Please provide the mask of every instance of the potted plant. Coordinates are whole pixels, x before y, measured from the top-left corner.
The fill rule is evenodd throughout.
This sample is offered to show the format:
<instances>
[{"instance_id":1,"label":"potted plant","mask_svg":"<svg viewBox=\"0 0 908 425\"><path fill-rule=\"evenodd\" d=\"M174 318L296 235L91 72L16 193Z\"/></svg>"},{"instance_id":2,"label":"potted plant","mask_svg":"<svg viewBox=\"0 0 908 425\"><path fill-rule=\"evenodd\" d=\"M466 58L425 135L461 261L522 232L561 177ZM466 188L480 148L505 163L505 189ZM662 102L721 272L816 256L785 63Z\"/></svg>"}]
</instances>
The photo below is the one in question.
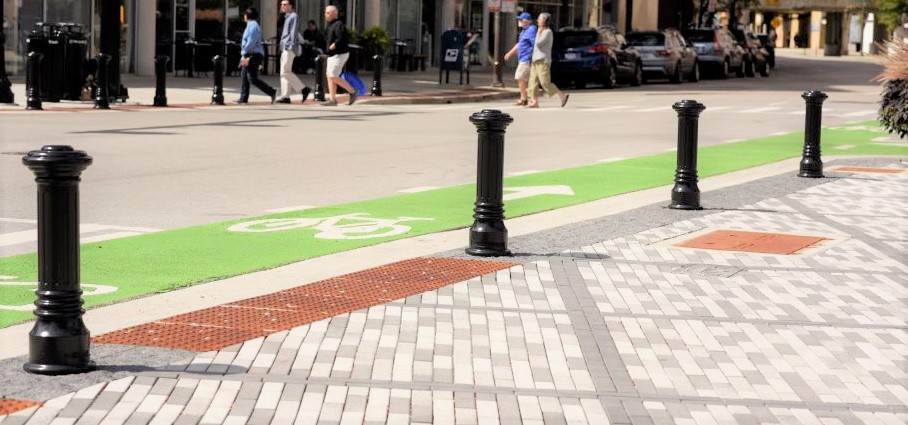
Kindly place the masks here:
<instances>
[{"instance_id":1,"label":"potted plant","mask_svg":"<svg viewBox=\"0 0 908 425\"><path fill-rule=\"evenodd\" d=\"M390 44L390 36L386 31L379 27L373 27L357 35L356 42L363 49L364 68L367 70L373 70L373 62L372 58L375 54L383 57Z\"/></svg>"},{"instance_id":2,"label":"potted plant","mask_svg":"<svg viewBox=\"0 0 908 425\"><path fill-rule=\"evenodd\" d=\"M888 132L898 134L900 138L908 138L908 43L903 40L893 39L886 43L885 48L886 54L881 57L885 69L876 79L883 83L883 89L881 105L879 112L879 120Z\"/></svg>"}]
</instances>

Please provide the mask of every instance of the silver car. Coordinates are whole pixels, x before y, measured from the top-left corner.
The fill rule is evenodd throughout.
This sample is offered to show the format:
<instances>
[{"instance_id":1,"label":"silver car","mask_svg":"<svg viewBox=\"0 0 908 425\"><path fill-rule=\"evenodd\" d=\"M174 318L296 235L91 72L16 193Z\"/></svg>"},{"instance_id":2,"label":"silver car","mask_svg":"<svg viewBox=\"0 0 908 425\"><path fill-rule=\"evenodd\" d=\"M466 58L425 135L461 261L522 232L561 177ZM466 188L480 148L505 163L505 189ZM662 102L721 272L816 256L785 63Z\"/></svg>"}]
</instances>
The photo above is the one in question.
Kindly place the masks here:
<instances>
[{"instance_id":1,"label":"silver car","mask_svg":"<svg viewBox=\"0 0 908 425\"><path fill-rule=\"evenodd\" d=\"M679 31L672 29L667 29L662 31L647 31L631 32L625 35L628 45L640 54L643 65L644 76L650 78L667 78L673 83L680 83L685 79L692 82L699 81L700 77L699 65L697 52L687 43Z\"/></svg>"},{"instance_id":2,"label":"silver car","mask_svg":"<svg viewBox=\"0 0 908 425\"><path fill-rule=\"evenodd\" d=\"M702 69L706 72L710 72L719 79L727 79L732 71L739 77L744 77L745 73L744 49L737 43L733 35L726 29L714 28L716 29L686 29L682 33L686 40L695 46Z\"/></svg>"}]
</instances>

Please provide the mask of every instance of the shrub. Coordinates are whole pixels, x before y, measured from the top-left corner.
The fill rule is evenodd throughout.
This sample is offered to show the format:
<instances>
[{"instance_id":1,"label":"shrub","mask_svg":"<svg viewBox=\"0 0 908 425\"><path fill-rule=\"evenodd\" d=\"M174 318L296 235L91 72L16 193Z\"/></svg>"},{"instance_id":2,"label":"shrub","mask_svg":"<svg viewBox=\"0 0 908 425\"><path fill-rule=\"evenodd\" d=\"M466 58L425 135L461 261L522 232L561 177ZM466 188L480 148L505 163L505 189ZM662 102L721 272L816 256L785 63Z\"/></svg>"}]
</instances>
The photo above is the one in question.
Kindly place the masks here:
<instances>
[{"instance_id":1,"label":"shrub","mask_svg":"<svg viewBox=\"0 0 908 425\"><path fill-rule=\"evenodd\" d=\"M886 54L881 58L885 69L875 80L883 82L883 89L879 120L890 133L897 133L900 138L908 138L908 44L901 40L891 40L885 44L883 50Z\"/></svg>"}]
</instances>

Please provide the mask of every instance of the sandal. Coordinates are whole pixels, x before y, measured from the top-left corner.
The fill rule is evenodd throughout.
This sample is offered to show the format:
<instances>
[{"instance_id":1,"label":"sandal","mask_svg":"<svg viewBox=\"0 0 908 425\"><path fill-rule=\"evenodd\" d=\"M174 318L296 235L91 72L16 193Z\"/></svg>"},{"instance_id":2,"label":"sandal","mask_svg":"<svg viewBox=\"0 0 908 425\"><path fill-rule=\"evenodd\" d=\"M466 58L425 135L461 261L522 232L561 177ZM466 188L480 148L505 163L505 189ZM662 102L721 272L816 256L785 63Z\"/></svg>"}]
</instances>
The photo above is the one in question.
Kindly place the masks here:
<instances>
[{"instance_id":1,"label":"sandal","mask_svg":"<svg viewBox=\"0 0 908 425\"><path fill-rule=\"evenodd\" d=\"M565 94L561 102L561 107L563 108L566 104L568 100L570 95L569 94Z\"/></svg>"},{"instance_id":2,"label":"sandal","mask_svg":"<svg viewBox=\"0 0 908 425\"><path fill-rule=\"evenodd\" d=\"M528 104L528 99L521 99L514 103L515 106L527 106Z\"/></svg>"}]
</instances>

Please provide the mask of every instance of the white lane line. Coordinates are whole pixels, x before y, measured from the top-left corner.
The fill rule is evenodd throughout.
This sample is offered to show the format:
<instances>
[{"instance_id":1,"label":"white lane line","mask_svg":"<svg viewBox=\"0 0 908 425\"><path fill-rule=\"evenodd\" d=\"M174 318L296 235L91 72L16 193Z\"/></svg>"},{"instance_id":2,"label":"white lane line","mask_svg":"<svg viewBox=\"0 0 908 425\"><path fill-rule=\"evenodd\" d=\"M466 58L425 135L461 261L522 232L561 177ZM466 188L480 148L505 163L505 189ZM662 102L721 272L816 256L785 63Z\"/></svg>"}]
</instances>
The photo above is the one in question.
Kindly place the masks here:
<instances>
[{"instance_id":1,"label":"white lane line","mask_svg":"<svg viewBox=\"0 0 908 425\"><path fill-rule=\"evenodd\" d=\"M671 106L660 106L662 107L657 107L641 109L634 110L631 112L649 112L666 111L670 111L672 110Z\"/></svg>"},{"instance_id":2,"label":"white lane line","mask_svg":"<svg viewBox=\"0 0 908 425\"><path fill-rule=\"evenodd\" d=\"M664 149L664 151L668 152L672 152L677 150L677 148L675 147L671 148Z\"/></svg>"},{"instance_id":3,"label":"white lane line","mask_svg":"<svg viewBox=\"0 0 908 425\"><path fill-rule=\"evenodd\" d=\"M727 140L720 143L727 144L741 142L745 141L743 140L745 139L730 139L732 140Z\"/></svg>"},{"instance_id":4,"label":"white lane line","mask_svg":"<svg viewBox=\"0 0 908 425\"><path fill-rule=\"evenodd\" d=\"M761 107L763 108L758 108L740 111L740 113L756 113L767 112L781 109L783 108L777 107Z\"/></svg>"},{"instance_id":5,"label":"white lane line","mask_svg":"<svg viewBox=\"0 0 908 425\"><path fill-rule=\"evenodd\" d=\"M787 113L790 115L806 115L806 114L805 110L797 110Z\"/></svg>"},{"instance_id":6,"label":"white lane line","mask_svg":"<svg viewBox=\"0 0 908 425\"><path fill-rule=\"evenodd\" d=\"M788 103L788 101L779 101L781 102L776 102L768 104L771 106L779 106L784 105Z\"/></svg>"},{"instance_id":7,"label":"white lane line","mask_svg":"<svg viewBox=\"0 0 908 425\"><path fill-rule=\"evenodd\" d=\"M706 106L705 112L706 111L710 111L710 112L730 109L733 107L729 106Z\"/></svg>"},{"instance_id":8,"label":"white lane line","mask_svg":"<svg viewBox=\"0 0 908 425\"><path fill-rule=\"evenodd\" d=\"M273 213L282 213L289 212L298 211L316 208L316 206L299 205L301 206L294 206L267 210L264 212Z\"/></svg>"},{"instance_id":9,"label":"white lane line","mask_svg":"<svg viewBox=\"0 0 908 425\"><path fill-rule=\"evenodd\" d=\"M541 172L541 170L527 170L523 171L516 172L510 173L507 174L510 176L519 176L524 175L533 174Z\"/></svg>"},{"instance_id":10,"label":"white lane line","mask_svg":"<svg viewBox=\"0 0 908 425\"><path fill-rule=\"evenodd\" d=\"M612 162L620 161L628 158L624 157L612 157L614 158L609 158L598 160L597 162L605 163Z\"/></svg>"},{"instance_id":11,"label":"white lane line","mask_svg":"<svg viewBox=\"0 0 908 425\"><path fill-rule=\"evenodd\" d=\"M614 105L616 106L611 106L595 108L579 109L580 111L587 112L593 112L610 111L615 110L630 109L632 105Z\"/></svg>"},{"instance_id":12,"label":"white lane line","mask_svg":"<svg viewBox=\"0 0 908 425\"><path fill-rule=\"evenodd\" d=\"M38 233L37 229L31 229L29 230L0 234L0 247L20 244L34 242L38 240ZM108 226L89 224L82 224L80 227L80 234L102 231L112 229Z\"/></svg>"},{"instance_id":13,"label":"white lane line","mask_svg":"<svg viewBox=\"0 0 908 425\"><path fill-rule=\"evenodd\" d=\"M22 223L29 224L37 224L36 220L23 219L5 218L0 218L0 222Z\"/></svg>"},{"instance_id":14,"label":"white lane line","mask_svg":"<svg viewBox=\"0 0 908 425\"><path fill-rule=\"evenodd\" d=\"M834 149L841 150L846 150L854 148L857 145L842 145L834 148Z\"/></svg>"},{"instance_id":15,"label":"white lane line","mask_svg":"<svg viewBox=\"0 0 908 425\"><path fill-rule=\"evenodd\" d=\"M771 136L780 136L790 134L787 132L775 132L777 133L772 133Z\"/></svg>"},{"instance_id":16,"label":"white lane line","mask_svg":"<svg viewBox=\"0 0 908 425\"><path fill-rule=\"evenodd\" d=\"M93 236L81 238L79 242L84 243L97 242L107 240L120 238L145 234L145 232L138 232L123 231L119 232L116 232Z\"/></svg>"},{"instance_id":17,"label":"white lane line","mask_svg":"<svg viewBox=\"0 0 908 425\"><path fill-rule=\"evenodd\" d=\"M425 186L421 187L418 187L400 190L397 192L404 193L415 193L433 190L438 188L440 187L430 186Z\"/></svg>"},{"instance_id":18,"label":"white lane line","mask_svg":"<svg viewBox=\"0 0 908 425\"><path fill-rule=\"evenodd\" d=\"M878 111L876 110L863 110L865 111L860 111L842 114L839 114L839 116L846 117L854 117L868 115L874 115L878 113Z\"/></svg>"}]
</instances>

